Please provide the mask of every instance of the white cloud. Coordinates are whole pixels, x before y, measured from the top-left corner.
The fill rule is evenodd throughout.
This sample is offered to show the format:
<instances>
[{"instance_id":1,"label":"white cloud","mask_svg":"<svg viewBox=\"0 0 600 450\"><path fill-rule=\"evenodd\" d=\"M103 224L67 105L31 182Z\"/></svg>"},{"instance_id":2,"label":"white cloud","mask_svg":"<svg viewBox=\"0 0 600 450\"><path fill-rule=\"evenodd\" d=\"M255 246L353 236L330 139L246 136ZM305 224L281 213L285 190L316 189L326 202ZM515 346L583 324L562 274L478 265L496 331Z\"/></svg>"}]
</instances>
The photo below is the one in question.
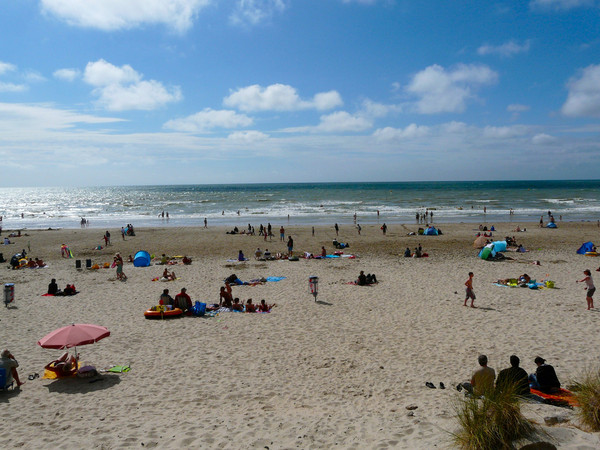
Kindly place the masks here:
<instances>
[{"instance_id":1,"label":"white cloud","mask_svg":"<svg viewBox=\"0 0 600 450\"><path fill-rule=\"evenodd\" d=\"M253 130L248 131L237 131L230 134L227 138L229 140L238 142L246 144L251 144L267 140L270 136L259 131Z\"/></svg>"},{"instance_id":2,"label":"white cloud","mask_svg":"<svg viewBox=\"0 0 600 450\"><path fill-rule=\"evenodd\" d=\"M530 110L530 106L526 105L518 104L511 104L507 106L507 111L510 112L514 112L519 113L517 112L522 112Z\"/></svg>"},{"instance_id":3,"label":"white cloud","mask_svg":"<svg viewBox=\"0 0 600 450\"><path fill-rule=\"evenodd\" d=\"M12 64L0 61L0 75L1 75L7 72L16 70L16 66Z\"/></svg>"},{"instance_id":4,"label":"white cloud","mask_svg":"<svg viewBox=\"0 0 600 450\"><path fill-rule=\"evenodd\" d=\"M46 13L51 14L72 25L88 28L94 28L106 31L135 28L145 24L162 24L177 31L182 32L190 28L193 20L201 9L215 2L214 0L41 0L42 10Z\"/></svg>"},{"instance_id":5,"label":"white cloud","mask_svg":"<svg viewBox=\"0 0 600 450\"><path fill-rule=\"evenodd\" d=\"M95 62L89 62L86 66L84 73L84 81L96 87L107 86L114 84L131 83L137 82L141 80L142 76L135 71L130 65L125 65L118 67L102 59Z\"/></svg>"},{"instance_id":6,"label":"white cloud","mask_svg":"<svg viewBox=\"0 0 600 450\"><path fill-rule=\"evenodd\" d=\"M228 110L215 110L207 108L202 111L184 118L171 120L165 123L164 128L185 132L198 133L202 133L215 128L229 128L246 127L253 123L253 119L243 114L239 114L234 111Z\"/></svg>"},{"instance_id":7,"label":"white cloud","mask_svg":"<svg viewBox=\"0 0 600 450\"><path fill-rule=\"evenodd\" d=\"M483 137L494 139L509 139L515 137L524 135L528 133L528 128L519 124L514 126L488 126L484 127L482 133Z\"/></svg>"},{"instance_id":8,"label":"white cloud","mask_svg":"<svg viewBox=\"0 0 600 450\"><path fill-rule=\"evenodd\" d=\"M363 131L372 127L372 122L366 118L355 115L352 115L344 111L340 111L327 115L320 116L321 122L315 129L316 131L333 132L350 132Z\"/></svg>"},{"instance_id":9,"label":"white cloud","mask_svg":"<svg viewBox=\"0 0 600 450\"><path fill-rule=\"evenodd\" d=\"M399 128L387 127L374 131L373 136L380 141L385 141L402 140L423 137L428 135L430 131L429 127L425 126L419 126L413 123L404 128Z\"/></svg>"},{"instance_id":10,"label":"white cloud","mask_svg":"<svg viewBox=\"0 0 600 450\"><path fill-rule=\"evenodd\" d=\"M493 54L505 57L509 57L520 53L524 53L529 51L530 47L530 41L528 40L521 44L518 43L512 40L503 44L496 46L485 44L479 47L477 51L478 55L486 55Z\"/></svg>"},{"instance_id":11,"label":"white cloud","mask_svg":"<svg viewBox=\"0 0 600 450\"><path fill-rule=\"evenodd\" d=\"M276 13L284 11L286 6L283 0L238 0L234 12L230 15L230 20L233 24L256 25L271 18Z\"/></svg>"},{"instance_id":12,"label":"white cloud","mask_svg":"<svg viewBox=\"0 0 600 450\"><path fill-rule=\"evenodd\" d=\"M596 3L596 0L532 0L529 5L533 8L545 9L562 10L567 10L579 7L592 6Z\"/></svg>"},{"instance_id":13,"label":"white cloud","mask_svg":"<svg viewBox=\"0 0 600 450\"><path fill-rule=\"evenodd\" d=\"M274 84L263 88L261 85L253 85L241 88L233 92L223 100L224 106L233 107L243 111L290 111L304 109L311 109L324 110L334 108L343 104L341 97L336 91L332 91L316 94L312 100L308 101L301 100L295 88L288 85L278 84Z\"/></svg>"},{"instance_id":14,"label":"white cloud","mask_svg":"<svg viewBox=\"0 0 600 450\"><path fill-rule=\"evenodd\" d=\"M20 84L9 83L3 82L0 81L0 92L21 92L27 90L27 86Z\"/></svg>"},{"instance_id":15,"label":"white cloud","mask_svg":"<svg viewBox=\"0 0 600 450\"><path fill-rule=\"evenodd\" d=\"M424 114L430 114L450 112L461 112L465 110L467 101L475 96L473 92L481 86L495 83L498 78L498 74L485 65L470 65L460 64L449 71L438 65L433 65L416 74L406 88L407 92L419 97L415 105L417 112Z\"/></svg>"},{"instance_id":16,"label":"white cloud","mask_svg":"<svg viewBox=\"0 0 600 450\"><path fill-rule=\"evenodd\" d=\"M580 76L571 78L567 84L569 92L567 99L561 110L564 115L574 117L600 117L600 64L598 65L591 65L581 71Z\"/></svg>"},{"instance_id":17,"label":"white cloud","mask_svg":"<svg viewBox=\"0 0 600 450\"><path fill-rule=\"evenodd\" d=\"M176 86L169 89L165 88L161 83L155 80L143 81L143 76L135 71L131 66L125 65L117 67L101 59L95 62L88 63L85 69L83 77L85 82L95 87L93 93L99 97L97 103L101 106L112 111L135 110L151 110L156 109L170 102L179 101L182 97L180 88Z\"/></svg>"},{"instance_id":18,"label":"white cloud","mask_svg":"<svg viewBox=\"0 0 600 450\"><path fill-rule=\"evenodd\" d=\"M545 145L553 143L557 141L557 138L547 134L542 133L535 135L532 139L532 143L538 145Z\"/></svg>"},{"instance_id":19,"label":"white cloud","mask_svg":"<svg viewBox=\"0 0 600 450\"><path fill-rule=\"evenodd\" d=\"M379 118L387 116L390 112L394 111L398 111L401 109L395 105L388 105L376 102L369 99L363 100L361 114L367 117L375 118Z\"/></svg>"},{"instance_id":20,"label":"white cloud","mask_svg":"<svg viewBox=\"0 0 600 450\"><path fill-rule=\"evenodd\" d=\"M78 69L68 68L63 68L65 69L60 69L56 70L53 74L54 77L61 80L71 82L78 78L81 74L81 73Z\"/></svg>"},{"instance_id":21,"label":"white cloud","mask_svg":"<svg viewBox=\"0 0 600 450\"><path fill-rule=\"evenodd\" d=\"M37 83L41 82L46 81L46 78L39 73L37 72L31 71L27 71L23 76L26 81L30 83Z\"/></svg>"},{"instance_id":22,"label":"white cloud","mask_svg":"<svg viewBox=\"0 0 600 450\"><path fill-rule=\"evenodd\" d=\"M123 121L123 119L97 116L76 113L68 110L58 109L48 105L38 105L20 104L0 103L0 129L3 133L12 132L19 129L26 130L27 134L39 130L53 130L70 128L78 124L98 124L111 123Z\"/></svg>"}]
</instances>

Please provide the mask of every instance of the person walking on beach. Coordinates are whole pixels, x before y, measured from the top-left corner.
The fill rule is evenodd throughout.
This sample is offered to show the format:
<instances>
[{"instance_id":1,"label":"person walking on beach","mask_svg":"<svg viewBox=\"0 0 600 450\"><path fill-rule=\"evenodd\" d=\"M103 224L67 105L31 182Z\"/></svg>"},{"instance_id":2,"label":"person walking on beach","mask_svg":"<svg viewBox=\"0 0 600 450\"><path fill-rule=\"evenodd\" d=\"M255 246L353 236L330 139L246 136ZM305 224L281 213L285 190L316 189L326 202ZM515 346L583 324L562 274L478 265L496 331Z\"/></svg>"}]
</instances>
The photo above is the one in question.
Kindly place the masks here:
<instances>
[{"instance_id":1,"label":"person walking on beach","mask_svg":"<svg viewBox=\"0 0 600 450\"><path fill-rule=\"evenodd\" d=\"M337 237L339 233L339 227L337 223L335 223L334 227L336 234Z\"/></svg>"},{"instance_id":2,"label":"person walking on beach","mask_svg":"<svg viewBox=\"0 0 600 450\"><path fill-rule=\"evenodd\" d=\"M473 279L474 275L473 272L469 272L469 277L467 281L465 282L466 290L466 297L464 301L464 305L462 306L467 306L467 302L470 297L471 300L471 304L470 306L474 308L474 301L476 297L473 290Z\"/></svg>"},{"instance_id":3,"label":"person walking on beach","mask_svg":"<svg viewBox=\"0 0 600 450\"><path fill-rule=\"evenodd\" d=\"M585 277L581 280L577 280L576 282L586 282L586 291L587 310L594 308L593 301L593 295L596 290L591 276L591 272L588 268L584 272Z\"/></svg>"},{"instance_id":4,"label":"person walking on beach","mask_svg":"<svg viewBox=\"0 0 600 450\"><path fill-rule=\"evenodd\" d=\"M204 228L207 228L207 218L204 218Z\"/></svg>"},{"instance_id":5,"label":"person walking on beach","mask_svg":"<svg viewBox=\"0 0 600 450\"><path fill-rule=\"evenodd\" d=\"M362 234L361 233L361 229L362 229L360 225L361 224L357 224L357 227L358 235Z\"/></svg>"},{"instance_id":6,"label":"person walking on beach","mask_svg":"<svg viewBox=\"0 0 600 450\"><path fill-rule=\"evenodd\" d=\"M293 240L291 236L288 236L287 249L288 247L288 256L291 257L293 256Z\"/></svg>"},{"instance_id":7,"label":"person walking on beach","mask_svg":"<svg viewBox=\"0 0 600 450\"><path fill-rule=\"evenodd\" d=\"M384 222L381 228L382 231L384 236L386 235L387 230L387 226Z\"/></svg>"}]
</instances>

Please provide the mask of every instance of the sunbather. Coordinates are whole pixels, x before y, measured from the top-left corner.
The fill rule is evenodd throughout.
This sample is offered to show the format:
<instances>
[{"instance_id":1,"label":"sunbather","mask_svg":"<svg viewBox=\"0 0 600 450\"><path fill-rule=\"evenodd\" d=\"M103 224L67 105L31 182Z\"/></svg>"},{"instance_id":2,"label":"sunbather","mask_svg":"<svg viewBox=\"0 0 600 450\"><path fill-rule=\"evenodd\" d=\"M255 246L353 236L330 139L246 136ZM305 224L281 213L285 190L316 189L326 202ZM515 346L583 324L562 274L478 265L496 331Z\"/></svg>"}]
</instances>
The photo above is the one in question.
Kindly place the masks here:
<instances>
[{"instance_id":1,"label":"sunbather","mask_svg":"<svg viewBox=\"0 0 600 450\"><path fill-rule=\"evenodd\" d=\"M258 306L258 310L261 312L270 312L271 309L276 306L276 304L268 305L264 299L262 299L260 305Z\"/></svg>"},{"instance_id":2,"label":"sunbather","mask_svg":"<svg viewBox=\"0 0 600 450\"><path fill-rule=\"evenodd\" d=\"M73 375L77 371L78 367L78 360L76 356L70 355L67 351L59 358L51 362L45 366L45 369L53 372L60 376L66 376Z\"/></svg>"},{"instance_id":3,"label":"sunbather","mask_svg":"<svg viewBox=\"0 0 600 450\"><path fill-rule=\"evenodd\" d=\"M231 308L233 311L237 311L241 312L245 309L244 308L243 304L241 304L239 298L235 297L237 298L234 298Z\"/></svg>"},{"instance_id":4,"label":"sunbather","mask_svg":"<svg viewBox=\"0 0 600 450\"><path fill-rule=\"evenodd\" d=\"M255 306L252 302L252 300L251 298L247 300L246 305L245 312L249 313L253 313L256 312L256 304Z\"/></svg>"}]
</instances>

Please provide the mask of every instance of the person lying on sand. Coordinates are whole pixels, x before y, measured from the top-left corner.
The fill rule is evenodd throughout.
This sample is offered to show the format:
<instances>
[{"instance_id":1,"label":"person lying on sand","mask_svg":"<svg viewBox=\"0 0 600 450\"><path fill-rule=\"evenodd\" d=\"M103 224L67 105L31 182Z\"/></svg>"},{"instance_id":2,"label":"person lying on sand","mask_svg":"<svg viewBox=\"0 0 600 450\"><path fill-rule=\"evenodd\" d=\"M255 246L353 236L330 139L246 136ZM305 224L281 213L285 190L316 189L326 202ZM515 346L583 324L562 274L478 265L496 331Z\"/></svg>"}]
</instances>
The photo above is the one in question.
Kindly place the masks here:
<instances>
[{"instance_id":1,"label":"person lying on sand","mask_svg":"<svg viewBox=\"0 0 600 450\"><path fill-rule=\"evenodd\" d=\"M77 370L78 366L78 361L77 357L66 352L59 358L51 362L45 366L45 369L55 373L60 376L66 376L74 374Z\"/></svg>"},{"instance_id":2,"label":"person lying on sand","mask_svg":"<svg viewBox=\"0 0 600 450\"><path fill-rule=\"evenodd\" d=\"M182 260L183 264L186 265L190 265L192 263L192 259L186 256L184 256Z\"/></svg>"}]
</instances>

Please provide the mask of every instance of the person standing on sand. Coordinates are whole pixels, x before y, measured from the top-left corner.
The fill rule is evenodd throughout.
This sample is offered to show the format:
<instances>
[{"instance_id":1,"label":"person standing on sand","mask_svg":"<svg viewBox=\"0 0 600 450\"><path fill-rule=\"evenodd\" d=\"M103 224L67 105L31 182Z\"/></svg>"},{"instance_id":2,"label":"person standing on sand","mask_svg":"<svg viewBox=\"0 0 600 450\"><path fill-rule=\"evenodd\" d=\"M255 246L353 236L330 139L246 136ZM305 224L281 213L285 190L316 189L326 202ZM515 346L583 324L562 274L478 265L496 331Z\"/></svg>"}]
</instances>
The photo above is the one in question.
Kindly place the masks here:
<instances>
[{"instance_id":1,"label":"person standing on sand","mask_svg":"<svg viewBox=\"0 0 600 450\"><path fill-rule=\"evenodd\" d=\"M279 232L280 230L280 241L284 241L285 239L285 230L283 226L281 226Z\"/></svg>"},{"instance_id":2,"label":"person standing on sand","mask_svg":"<svg viewBox=\"0 0 600 450\"><path fill-rule=\"evenodd\" d=\"M207 228L207 218L204 218L204 228Z\"/></svg>"},{"instance_id":3,"label":"person standing on sand","mask_svg":"<svg viewBox=\"0 0 600 450\"><path fill-rule=\"evenodd\" d=\"M383 233L383 235L386 235L387 230L387 226L384 222L381 228L381 229Z\"/></svg>"},{"instance_id":4,"label":"person standing on sand","mask_svg":"<svg viewBox=\"0 0 600 450\"><path fill-rule=\"evenodd\" d=\"M291 257L293 256L293 240L291 236L288 236L287 249L288 247L288 256Z\"/></svg>"},{"instance_id":5,"label":"person standing on sand","mask_svg":"<svg viewBox=\"0 0 600 450\"><path fill-rule=\"evenodd\" d=\"M337 237L339 233L339 227L337 223L335 223L334 227L336 234Z\"/></svg>"},{"instance_id":6,"label":"person standing on sand","mask_svg":"<svg viewBox=\"0 0 600 450\"><path fill-rule=\"evenodd\" d=\"M361 228L360 224L357 224L357 227L358 235L362 234L361 233L362 228Z\"/></svg>"},{"instance_id":7,"label":"person standing on sand","mask_svg":"<svg viewBox=\"0 0 600 450\"><path fill-rule=\"evenodd\" d=\"M466 290L466 297L464 301L464 305L462 306L467 306L467 302L470 297L471 300L471 304L470 306L474 308L474 301L476 297L473 290L473 279L474 275L473 272L469 272L469 277L467 281L465 282Z\"/></svg>"},{"instance_id":8,"label":"person standing on sand","mask_svg":"<svg viewBox=\"0 0 600 450\"><path fill-rule=\"evenodd\" d=\"M585 277L581 280L576 281L577 283L582 282L586 283L586 291L587 310L594 308L593 301L593 296L596 289L595 288L591 275L591 271L587 268L584 272Z\"/></svg>"}]
</instances>

